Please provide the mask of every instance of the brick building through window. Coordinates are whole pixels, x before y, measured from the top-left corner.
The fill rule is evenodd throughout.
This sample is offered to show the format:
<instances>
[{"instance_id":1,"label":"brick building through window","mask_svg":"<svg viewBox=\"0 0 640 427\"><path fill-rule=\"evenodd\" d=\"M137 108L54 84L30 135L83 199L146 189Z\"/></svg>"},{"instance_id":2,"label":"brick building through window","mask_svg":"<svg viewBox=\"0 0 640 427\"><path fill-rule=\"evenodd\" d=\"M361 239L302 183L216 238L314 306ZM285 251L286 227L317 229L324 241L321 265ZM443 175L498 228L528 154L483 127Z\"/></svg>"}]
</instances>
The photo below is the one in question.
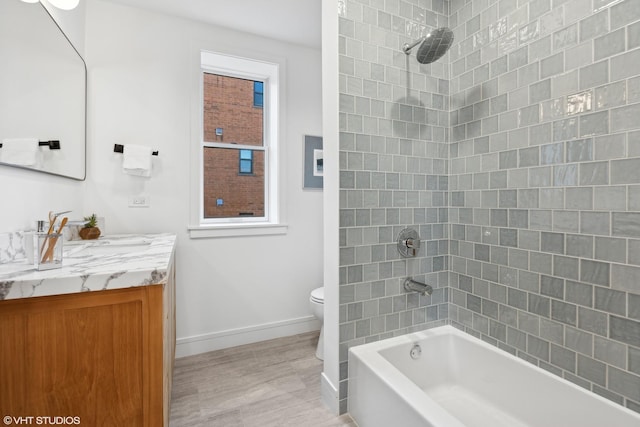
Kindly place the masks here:
<instances>
[{"instance_id":1,"label":"brick building through window","mask_svg":"<svg viewBox=\"0 0 640 427\"><path fill-rule=\"evenodd\" d=\"M204 218L233 218L249 216L258 217L265 217L265 159L264 142L263 83L256 81L204 72L203 89L203 129L205 142L225 144L225 146L203 147L204 173L203 192Z\"/></svg>"}]
</instances>

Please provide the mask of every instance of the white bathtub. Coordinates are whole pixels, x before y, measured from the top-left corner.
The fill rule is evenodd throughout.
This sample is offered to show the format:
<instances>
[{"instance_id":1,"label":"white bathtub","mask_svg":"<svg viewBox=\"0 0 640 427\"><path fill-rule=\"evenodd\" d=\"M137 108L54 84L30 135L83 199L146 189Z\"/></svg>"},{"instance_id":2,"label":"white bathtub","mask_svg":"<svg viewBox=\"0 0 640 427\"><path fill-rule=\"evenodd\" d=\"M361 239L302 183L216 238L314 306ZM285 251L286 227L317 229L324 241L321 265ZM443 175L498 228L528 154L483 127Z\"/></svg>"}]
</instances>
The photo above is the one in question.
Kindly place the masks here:
<instances>
[{"instance_id":1,"label":"white bathtub","mask_svg":"<svg viewBox=\"0 0 640 427\"><path fill-rule=\"evenodd\" d=\"M450 326L442 326L437 328L350 348L349 356L349 412L360 427L410 427L414 426L453 427L517 427L521 426L550 427L584 427L591 426L640 427L640 415L547 372ZM410 352L415 343L420 345L422 352L418 359L411 359Z\"/></svg>"}]
</instances>

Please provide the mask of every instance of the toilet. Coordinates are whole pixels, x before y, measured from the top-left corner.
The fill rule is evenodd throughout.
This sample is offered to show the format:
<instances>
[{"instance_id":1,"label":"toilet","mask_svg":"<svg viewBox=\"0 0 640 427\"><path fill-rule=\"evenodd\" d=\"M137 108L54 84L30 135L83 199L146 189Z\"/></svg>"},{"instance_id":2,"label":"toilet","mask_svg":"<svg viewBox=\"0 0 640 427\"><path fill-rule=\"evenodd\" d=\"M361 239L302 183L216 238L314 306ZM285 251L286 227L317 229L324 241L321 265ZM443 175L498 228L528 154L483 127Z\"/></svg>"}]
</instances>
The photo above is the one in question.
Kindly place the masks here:
<instances>
[{"instance_id":1,"label":"toilet","mask_svg":"<svg viewBox=\"0 0 640 427\"><path fill-rule=\"evenodd\" d=\"M324 341L323 337L324 327L323 321L324 321L324 287L320 287L315 289L311 292L310 299L310 305L313 312L316 318L320 320L322 324L321 328L317 347L316 352L316 357L321 360L324 360Z\"/></svg>"}]
</instances>

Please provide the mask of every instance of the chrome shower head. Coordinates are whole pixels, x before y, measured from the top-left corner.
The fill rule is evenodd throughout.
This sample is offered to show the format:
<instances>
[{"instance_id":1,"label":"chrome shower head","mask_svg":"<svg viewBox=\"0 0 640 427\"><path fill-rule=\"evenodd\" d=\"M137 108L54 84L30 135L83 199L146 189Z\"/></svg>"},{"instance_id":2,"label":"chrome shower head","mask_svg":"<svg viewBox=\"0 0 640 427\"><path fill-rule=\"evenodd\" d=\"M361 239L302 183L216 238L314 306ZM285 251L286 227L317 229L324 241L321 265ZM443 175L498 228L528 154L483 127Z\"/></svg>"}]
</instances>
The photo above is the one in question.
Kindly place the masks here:
<instances>
[{"instance_id":1,"label":"chrome shower head","mask_svg":"<svg viewBox=\"0 0 640 427\"><path fill-rule=\"evenodd\" d=\"M416 55L416 59L423 64L429 64L441 58L448 50L451 46L454 40L454 36L453 31L446 27L442 27L432 31L425 37L416 41L411 44L406 44L402 47L405 54L409 55L411 51L416 45L421 44Z\"/></svg>"}]
</instances>

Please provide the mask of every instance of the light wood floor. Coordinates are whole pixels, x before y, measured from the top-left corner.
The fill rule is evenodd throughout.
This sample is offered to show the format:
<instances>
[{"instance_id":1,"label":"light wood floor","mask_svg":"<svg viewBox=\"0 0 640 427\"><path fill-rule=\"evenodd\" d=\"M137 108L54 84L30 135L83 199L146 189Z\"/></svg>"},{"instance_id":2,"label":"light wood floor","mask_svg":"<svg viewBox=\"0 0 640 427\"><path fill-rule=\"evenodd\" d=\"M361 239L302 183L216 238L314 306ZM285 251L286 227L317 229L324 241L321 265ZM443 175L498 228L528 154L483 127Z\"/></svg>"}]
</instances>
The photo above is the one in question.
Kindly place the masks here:
<instances>
[{"instance_id":1,"label":"light wood floor","mask_svg":"<svg viewBox=\"0 0 640 427\"><path fill-rule=\"evenodd\" d=\"M315 347L319 334L314 332L177 359L175 363L171 408L171 427L219 426L224 427L326 427L343 426L356 427L355 423L347 414L339 417L332 415L320 400L320 375L323 363L315 358Z\"/></svg>"}]
</instances>

